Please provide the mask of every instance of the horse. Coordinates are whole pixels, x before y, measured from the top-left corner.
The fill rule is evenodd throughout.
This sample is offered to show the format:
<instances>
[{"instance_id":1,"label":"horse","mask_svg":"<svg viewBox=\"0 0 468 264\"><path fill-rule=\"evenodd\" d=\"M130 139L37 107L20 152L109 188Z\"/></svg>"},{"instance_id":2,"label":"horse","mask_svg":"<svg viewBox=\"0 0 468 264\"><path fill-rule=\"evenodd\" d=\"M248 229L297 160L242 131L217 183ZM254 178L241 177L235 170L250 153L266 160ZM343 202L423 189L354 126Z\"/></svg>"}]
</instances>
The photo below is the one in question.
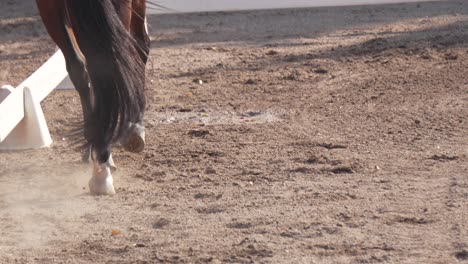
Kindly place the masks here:
<instances>
[{"instance_id":1,"label":"horse","mask_svg":"<svg viewBox=\"0 0 468 264\"><path fill-rule=\"evenodd\" d=\"M66 63L67 72L79 95L83 112L83 125L81 130L84 137L90 160L93 164L93 172L92 177L89 181L89 189L92 194L99 195L115 195L112 174L115 168L111 154L111 149L114 144L119 143L128 151L140 152L144 149L145 139L143 120L146 102L145 97L145 69L149 54L150 42L146 25L146 0L36 0L40 16L50 36L63 53Z\"/></svg>"}]
</instances>

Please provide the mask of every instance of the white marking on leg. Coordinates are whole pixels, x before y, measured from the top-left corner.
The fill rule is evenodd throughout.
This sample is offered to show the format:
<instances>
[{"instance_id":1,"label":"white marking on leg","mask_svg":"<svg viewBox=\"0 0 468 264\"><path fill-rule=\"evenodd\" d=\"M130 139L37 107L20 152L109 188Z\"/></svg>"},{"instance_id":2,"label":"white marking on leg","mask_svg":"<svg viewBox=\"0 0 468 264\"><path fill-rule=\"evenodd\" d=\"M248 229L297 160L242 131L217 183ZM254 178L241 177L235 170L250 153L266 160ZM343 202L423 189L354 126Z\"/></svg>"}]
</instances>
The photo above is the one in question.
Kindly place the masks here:
<instances>
[{"instance_id":1,"label":"white marking on leg","mask_svg":"<svg viewBox=\"0 0 468 264\"><path fill-rule=\"evenodd\" d=\"M111 195L115 194L115 190L113 184L113 178L111 174L111 168L109 162L101 164L100 165L98 161L94 161L93 170L93 175L89 182L90 192L95 195Z\"/></svg>"},{"instance_id":2,"label":"white marking on leg","mask_svg":"<svg viewBox=\"0 0 468 264\"><path fill-rule=\"evenodd\" d=\"M113 162L112 153L109 157L108 163L110 167L111 171L111 172L115 172L117 169L117 165L116 167L114 160Z\"/></svg>"}]
</instances>

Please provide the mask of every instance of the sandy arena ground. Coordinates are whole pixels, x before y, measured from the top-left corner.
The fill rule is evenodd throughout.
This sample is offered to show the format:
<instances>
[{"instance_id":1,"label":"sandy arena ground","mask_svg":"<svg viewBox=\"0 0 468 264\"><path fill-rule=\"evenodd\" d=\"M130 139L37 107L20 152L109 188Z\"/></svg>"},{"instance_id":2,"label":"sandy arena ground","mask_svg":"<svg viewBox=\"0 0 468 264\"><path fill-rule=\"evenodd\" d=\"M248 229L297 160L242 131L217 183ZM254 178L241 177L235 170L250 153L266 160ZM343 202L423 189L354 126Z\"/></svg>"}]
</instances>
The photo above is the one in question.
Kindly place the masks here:
<instances>
[{"instance_id":1,"label":"sandy arena ground","mask_svg":"<svg viewBox=\"0 0 468 264\"><path fill-rule=\"evenodd\" d=\"M0 263L358 263L468 263L468 4L461 0L430 3L225 13L166 15L151 16L152 62L148 68L148 77L153 82L148 86L147 149L141 154L130 154L115 148L114 158L119 167L114 179L118 194L113 197L92 197L86 189L91 168L80 163L80 155L62 135L67 123L80 117L79 99L75 91L55 91L42 103L54 141L50 149L0 154ZM55 47L46 34L32 0L1 0L0 5L0 84L18 85L54 52ZM113 236L112 230L119 230L120 234Z\"/></svg>"}]
</instances>

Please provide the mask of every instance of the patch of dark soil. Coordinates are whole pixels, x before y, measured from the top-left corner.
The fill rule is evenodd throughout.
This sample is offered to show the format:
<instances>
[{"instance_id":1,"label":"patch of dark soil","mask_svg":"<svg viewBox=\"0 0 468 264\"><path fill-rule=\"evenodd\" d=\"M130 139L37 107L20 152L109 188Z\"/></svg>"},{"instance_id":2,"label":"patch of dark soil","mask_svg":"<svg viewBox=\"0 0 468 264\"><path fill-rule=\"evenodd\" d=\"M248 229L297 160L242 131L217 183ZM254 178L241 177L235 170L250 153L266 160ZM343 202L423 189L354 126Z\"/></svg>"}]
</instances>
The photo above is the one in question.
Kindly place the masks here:
<instances>
[{"instance_id":1,"label":"patch of dark soil","mask_svg":"<svg viewBox=\"0 0 468 264\"><path fill-rule=\"evenodd\" d=\"M170 223L170 221L168 219L164 218L160 218L158 219L153 223L152 227L155 229L162 229L169 225Z\"/></svg>"},{"instance_id":2,"label":"patch of dark soil","mask_svg":"<svg viewBox=\"0 0 468 264\"><path fill-rule=\"evenodd\" d=\"M455 252L455 257L459 260L465 261L463 260L468 260L468 252L467 250L463 250L461 251L460 251L456 253Z\"/></svg>"},{"instance_id":3,"label":"patch of dark soil","mask_svg":"<svg viewBox=\"0 0 468 264\"><path fill-rule=\"evenodd\" d=\"M317 146L325 148L329 150L336 149L345 149L349 147L347 146L342 144L326 143L320 143L318 144L317 145Z\"/></svg>"},{"instance_id":4,"label":"patch of dark soil","mask_svg":"<svg viewBox=\"0 0 468 264\"><path fill-rule=\"evenodd\" d=\"M453 156L442 154L436 154L432 156L431 155L430 159L443 162L446 161L454 161L459 159L461 157L457 156Z\"/></svg>"}]
</instances>

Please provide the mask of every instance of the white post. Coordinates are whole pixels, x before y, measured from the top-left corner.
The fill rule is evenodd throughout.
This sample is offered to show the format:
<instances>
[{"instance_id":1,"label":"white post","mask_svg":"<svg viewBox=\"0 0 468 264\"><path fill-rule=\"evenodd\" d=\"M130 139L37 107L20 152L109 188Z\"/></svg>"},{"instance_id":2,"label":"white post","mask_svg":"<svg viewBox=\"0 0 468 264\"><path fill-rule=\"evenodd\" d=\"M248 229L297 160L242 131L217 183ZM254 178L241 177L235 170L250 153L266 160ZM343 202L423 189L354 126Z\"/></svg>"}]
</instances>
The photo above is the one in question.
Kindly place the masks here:
<instances>
[{"instance_id":1,"label":"white post","mask_svg":"<svg viewBox=\"0 0 468 264\"><path fill-rule=\"evenodd\" d=\"M16 89L9 86L2 88L3 94L7 94L4 100L0 100L0 150L21 150L48 147L52 142L45 118L40 103L49 93L61 84L67 76L65 61L61 52L57 51L50 59L28 78Z\"/></svg>"}]
</instances>

